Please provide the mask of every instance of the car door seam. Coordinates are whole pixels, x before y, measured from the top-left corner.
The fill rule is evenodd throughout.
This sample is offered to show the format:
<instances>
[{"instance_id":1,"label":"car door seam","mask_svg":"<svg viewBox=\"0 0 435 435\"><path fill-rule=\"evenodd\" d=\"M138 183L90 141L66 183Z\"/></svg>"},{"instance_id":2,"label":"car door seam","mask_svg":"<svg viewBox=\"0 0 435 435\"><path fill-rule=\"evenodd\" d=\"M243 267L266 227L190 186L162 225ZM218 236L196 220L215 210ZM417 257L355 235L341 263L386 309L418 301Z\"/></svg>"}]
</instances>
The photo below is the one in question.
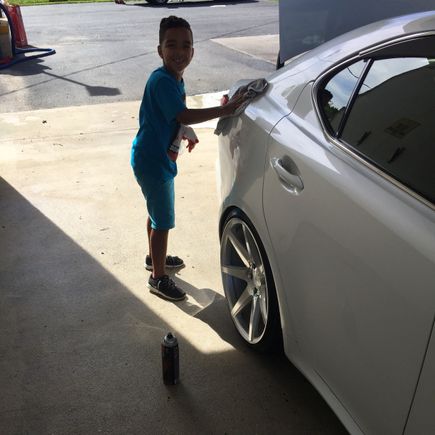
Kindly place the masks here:
<instances>
[{"instance_id":1,"label":"car door seam","mask_svg":"<svg viewBox=\"0 0 435 435\"><path fill-rule=\"evenodd\" d=\"M435 324L435 314L432 321L432 324L428 338L425 351L422 360L421 365L415 386L414 392L411 400L407 416L405 421L404 428L402 434L403 435L405 434L406 430L414 403L417 393L421 377L423 372L424 366L432 337Z\"/></svg>"}]
</instances>

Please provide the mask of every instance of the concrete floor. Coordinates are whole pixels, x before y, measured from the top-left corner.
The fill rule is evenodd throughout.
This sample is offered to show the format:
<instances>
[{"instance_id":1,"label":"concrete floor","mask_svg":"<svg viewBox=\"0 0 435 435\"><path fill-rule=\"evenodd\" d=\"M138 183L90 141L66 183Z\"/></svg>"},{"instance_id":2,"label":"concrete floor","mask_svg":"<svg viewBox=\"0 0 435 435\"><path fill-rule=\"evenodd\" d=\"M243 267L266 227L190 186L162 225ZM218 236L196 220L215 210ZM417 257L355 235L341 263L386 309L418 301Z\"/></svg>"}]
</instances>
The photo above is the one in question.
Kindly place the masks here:
<instances>
[{"instance_id":1,"label":"concrete floor","mask_svg":"<svg viewBox=\"0 0 435 435\"><path fill-rule=\"evenodd\" d=\"M1 176L0 181L0 386L0 434L248 434L292 433L297 434L329 434L344 433L342 426L312 387L284 357L259 355L248 350L239 338L230 320L220 281L217 223L218 207L215 177L217 142L210 124L201 125L196 129L200 142L193 153L180 155L176 191L177 228L170 234L170 252L185 258L186 266L175 278L188 292L188 300L177 304L164 301L150 294L146 287L147 273L142 266L146 248L144 202L129 165L130 143L136 131L139 102L131 102L7 114L0 115ZM177 335L180 343L181 384L174 387L163 386L161 374L160 341L169 329ZM191 107L202 104L201 98L188 100Z\"/></svg>"}]
</instances>

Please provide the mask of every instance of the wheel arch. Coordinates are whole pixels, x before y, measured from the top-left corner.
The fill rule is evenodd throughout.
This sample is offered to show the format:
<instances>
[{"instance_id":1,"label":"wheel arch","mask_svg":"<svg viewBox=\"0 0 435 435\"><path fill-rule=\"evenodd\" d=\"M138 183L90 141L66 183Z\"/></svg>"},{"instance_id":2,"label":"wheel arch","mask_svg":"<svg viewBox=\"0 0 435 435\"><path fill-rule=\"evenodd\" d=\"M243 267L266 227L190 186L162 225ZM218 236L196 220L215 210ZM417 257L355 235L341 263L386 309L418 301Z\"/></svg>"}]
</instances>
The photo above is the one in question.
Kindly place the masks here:
<instances>
[{"instance_id":1,"label":"wheel arch","mask_svg":"<svg viewBox=\"0 0 435 435\"><path fill-rule=\"evenodd\" d=\"M224 210L221 214L219 221L219 240L221 240L224 227L226 221L231 212L236 211L240 211L238 212L242 213L245 217L246 215L242 210L235 206L230 206Z\"/></svg>"}]
</instances>

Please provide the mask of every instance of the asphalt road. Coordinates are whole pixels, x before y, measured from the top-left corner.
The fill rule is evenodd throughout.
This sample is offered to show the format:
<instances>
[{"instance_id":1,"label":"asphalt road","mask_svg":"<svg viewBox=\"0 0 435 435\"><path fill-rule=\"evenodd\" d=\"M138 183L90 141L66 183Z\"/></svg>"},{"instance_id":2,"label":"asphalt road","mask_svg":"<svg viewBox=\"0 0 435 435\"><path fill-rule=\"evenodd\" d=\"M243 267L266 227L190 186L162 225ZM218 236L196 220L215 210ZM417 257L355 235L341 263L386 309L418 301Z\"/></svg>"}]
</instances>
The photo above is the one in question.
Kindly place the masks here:
<instances>
[{"instance_id":1,"label":"asphalt road","mask_svg":"<svg viewBox=\"0 0 435 435\"><path fill-rule=\"evenodd\" d=\"M218 1L199 1L174 2L162 7L153 7L146 3L129 3L124 6L113 3L98 3L23 7L22 12L29 44L42 48L54 48L57 54L41 59L22 63L0 71L0 112L12 112L45 108L74 106L141 99L146 78L151 71L160 65L160 59L157 54L159 19L172 14L186 18L193 28L195 44L195 56L185 75L187 95L193 95L228 89L232 83L240 78L259 78L275 70L273 63L233 50L212 40L231 37L279 34L278 2L267 0L235 0L230 2Z\"/></svg>"}]
</instances>

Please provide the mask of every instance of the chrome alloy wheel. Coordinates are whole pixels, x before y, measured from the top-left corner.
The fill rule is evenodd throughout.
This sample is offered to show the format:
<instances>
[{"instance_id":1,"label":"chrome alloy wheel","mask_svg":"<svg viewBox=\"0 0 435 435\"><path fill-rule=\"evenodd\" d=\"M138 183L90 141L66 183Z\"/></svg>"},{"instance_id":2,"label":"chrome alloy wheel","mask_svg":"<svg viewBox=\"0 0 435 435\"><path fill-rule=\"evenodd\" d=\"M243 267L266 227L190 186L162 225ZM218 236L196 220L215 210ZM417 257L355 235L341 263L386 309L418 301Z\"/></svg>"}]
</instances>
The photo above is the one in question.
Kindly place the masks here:
<instances>
[{"instance_id":1,"label":"chrome alloy wheel","mask_svg":"<svg viewBox=\"0 0 435 435\"><path fill-rule=\"evenodd\" d=\"M246 223L238 218L232 218L226 223L221 240L221 266L222 278L226 297L228 301L231 315L237 329L244 339L250 344L254 345L262 339L268 323L269 307L269 298L265 267L259 247L252 232Z\"/></svg>"}]
</instances>

